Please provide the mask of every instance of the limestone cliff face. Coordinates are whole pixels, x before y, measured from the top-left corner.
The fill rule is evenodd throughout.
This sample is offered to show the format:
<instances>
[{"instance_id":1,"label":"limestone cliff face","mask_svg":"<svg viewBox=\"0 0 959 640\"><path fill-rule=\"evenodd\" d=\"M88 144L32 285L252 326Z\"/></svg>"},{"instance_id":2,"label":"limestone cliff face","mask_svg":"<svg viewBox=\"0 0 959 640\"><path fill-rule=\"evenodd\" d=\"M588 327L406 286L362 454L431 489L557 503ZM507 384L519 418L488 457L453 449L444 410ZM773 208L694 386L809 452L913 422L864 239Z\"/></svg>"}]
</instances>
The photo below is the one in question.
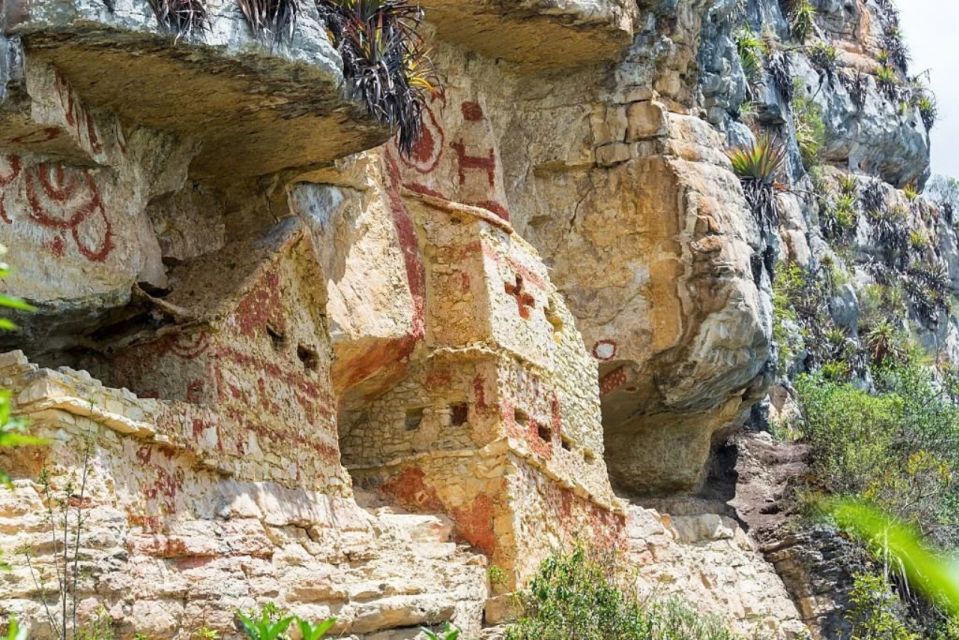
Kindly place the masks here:
<instances>
[{"instance_id":1,"label":"limestone cliff face","mask_svg":"<svg viewBox=\"0 0 959 640\"><path fill-rule=\"evenodd\" d=\"M233 2L216 3L211 29L176 43L160 30L146 0L4 3L0 54L0 235L15 271L2 286L39 306L5 342L0 376L49 448L3 453L0 464L17 478L13 491L0 490L0 514L14 528L0 542L8 558L21 546L37 548L34 566L52 576L36 474L47 467L57 487L89 467L89 574L80 585L83 615L103 603L122 634L186 638L202 624L231 634L233 610L269 600L311 617L338 616L338 631L361 638L414 638L420 626L452 620L471 638L490 635L510 616L510 598L549 553L579 540L625 549L645 593L686 595L742 632L789 638L831 630L838 600L794 560L818 542L777 540L747 532L751 505L730 502L737 489L710 473L712 452L760 410L775 377L771 275L781 258L816 267L831 252L801 159L788 92L805 95L823 111L827 184L848 173L912 212L959 283L955 232L898 190L927 178L929 141L918 110L890 98L873 78L889 15L887 3L817 1L816 38L839 52L828 73L810 47L789 46L788 88L768 69L746 75L734 34L746 24L773 41L792 42L787 9L776 0L456 0L424 0L425 30L442 88L426 103L422 138L406 156L345 88L341 61L315 11L305 6L291 41L271 46L253 37ZM791 149L777 225L753 216L725 151L755 137L743 120L748 101L758 123L779 130ZM28 567L0 576L0 601L32 622L33 638L51 635ZM927 341L959 349L952 317L919 324ZM879 254L882 246L864 218L855 235L860 255ZM836 323L857 313L855 286L836 293Z\"/></svg>"}]
</instances>

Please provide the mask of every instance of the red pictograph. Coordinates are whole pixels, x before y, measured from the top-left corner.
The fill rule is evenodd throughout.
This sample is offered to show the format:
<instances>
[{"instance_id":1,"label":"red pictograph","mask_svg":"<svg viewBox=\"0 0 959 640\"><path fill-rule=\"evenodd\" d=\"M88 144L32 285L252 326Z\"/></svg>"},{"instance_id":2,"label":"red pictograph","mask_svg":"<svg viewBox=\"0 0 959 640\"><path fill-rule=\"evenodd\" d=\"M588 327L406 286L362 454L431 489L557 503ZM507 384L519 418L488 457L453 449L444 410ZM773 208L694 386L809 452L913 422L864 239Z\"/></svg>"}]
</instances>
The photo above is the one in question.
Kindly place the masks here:
<instances>
[{"instance_id":1,"label":"red pictograph","mask_svg":"<svg viewBox=\"0 0 959 640\"><path fill-rule=\"evenodd\" d=\"M514 297L516 301L520 317L528 320L530 317L530 310L535 307L535 298L525 290L523 276L517 275L515 281L515 285L509 282L505 283L504 288L506 293Z\"/></svg>"},{"instance_id":2,"label":"red pictograph","mask_svg":"<svg viewBox=\"0 0 959 640\"><path fill-rule=\"evenodd\" d=\"M470 155L467 150L465 143L461 140L452 144L452 148L456 151L457 157L459 184L462 185L466 182L467 171L472 171L477 170L485 172L487 181L490 187L495 186L495 174L496 166L494 149L489 149L484 156Z\"/></svg>"},{"instance_id":3,"label":"red pictograph","mask_svg":"<svg viewBox=\"0 0 959 640\"><path fill-rule=\"evenodd\" d=\"M71 129L79 142L83 143L84 139L93 153L98 154L102 152L102 148L96 128L96 124L92 118L75 98L73 92L61 75L57 73L55 77L55 87L58 98L64 111L67 124Z\"/></svg>"},{"instance_id":4,"label":"red pictograph","mask_svg":"<svg viewBox=\"0 0 959 640\"><path fill-rule=\"evenodd\" d=\"M495 149L491 143L492 131L480 102L466 101L459 104L462 123L448 147L453 153L447 153L447 134L445 130L447 99L445 94L434 98L424 111L422 136L409 157L398 154L398 165L416 172L420 176L414 176L408 172L403 177L402 185L411 191L487 209L507 221L510 217L507 209L499 202L500 196L497 191L497 162Z\"/></svg>"},{"instance_id":5,"label":"red pictograph","mask_svg":"<svg viewBox=\"0 0 959 640\"><path fill-rule=\"evenodd\" d=\"M5 193L4 189L20 176L21 170L21 163L19 157L13 155L4 157L0 156L0 220L8 224L12 223L5 208L4 199Z\"/></svg>"},{"instance_id":6,"label":"red pictograph","mask_svg":"<svg viewBox=\"0 0 959 640\"><path fill-rule=\"evenodd\" d=\"M69 232L78 250L84 257L93 262L104 262L114 248L112 225L107 217L99 190L91 175L84 170L42 163L24 172L29 217L42 227L57 230L63 233ZM62 239L58 251L63 252Z\"/></svg>"}]
</instances>

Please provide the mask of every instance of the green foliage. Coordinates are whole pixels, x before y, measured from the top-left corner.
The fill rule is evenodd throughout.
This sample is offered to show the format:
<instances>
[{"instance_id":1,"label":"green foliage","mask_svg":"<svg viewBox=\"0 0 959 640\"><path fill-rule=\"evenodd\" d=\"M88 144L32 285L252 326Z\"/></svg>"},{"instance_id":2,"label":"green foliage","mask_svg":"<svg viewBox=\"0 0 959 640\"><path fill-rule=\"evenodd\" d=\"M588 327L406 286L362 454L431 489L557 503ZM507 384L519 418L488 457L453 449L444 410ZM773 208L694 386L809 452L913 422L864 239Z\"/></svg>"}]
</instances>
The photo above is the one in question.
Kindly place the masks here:
<instances>
[{"instance_id":1,"label":"green foliage","mask_svg":"<svg viewBox=\"0 0 959 640\"><path fill-rule=\"evenodd\" d=\"M925 234L920 230L914 229L909 232L909 241L911 248L918 251L922 251L928 247L929 241Z\"/></svg>"},{"instance_id":2,"label":"green foliage","mask_svg":"<svg viewBox=\"0 0 959 640\"><path fill-rule=\"evenodd\" d=\"M428 640L458 640L461 632L457 629L447 622L443 630L438 634L429 629L423 628L421 629Z\"/></svg>"},{"instance_id":3,"label":"green foliage","mask_svg":"<svg viewBox=\"0 0 959 640\"><path fill-rule=\"evenodd\" d=\"M920 640L920 636L909 629L904 621L905 615L904 606L893 590L892 586L885 577L862 573L855 576L853 589L850 594L850 606L845 619L851 626L851 640Z\"/></svg>"},{"instance_id":4,"label":"green foliage","mask_svg":"<svg viewBox=\"0 0 959 640\"><path fill-rule=\"evenodd\" d=\"M669 599L664 601L655 603L649 607L647 613L649 617L651 629L651 638L662 640L735 640L736 636L728 629L722 621L714 616L707 616L697 611L684 601L677 599Z\"/></svg>"},{"instance_id":5,"label":"green foliage","mask_svg":"<svg viewBox=\"0 0 959 640\"><path fill-rule=\"evenodd\" d=\"M734 173L740 178L746 200L758 221L765 225L770 225L779 217L776 201L776 185L786 158L786 150L781 141L768 134L761 134L750 148L737 148L728 153Z\"/></svg>"},{"instance_id":6,"label":"green foliage","mask_svg":"<svg viewBox=\"0 0 959 640\"><path fill-rule=\"evenodd\" d=\"M11 618L7 624L7 631L5 635L5 640L27 640L27 629L20 626L16 618Z\"/></svg>"},{"instance_id":7,"label":"green foliage","mask_svg":"<svg viewBox=\"0 0 959 640\"><path fill-rule=\"evenodd\" d=\"M867 546L875 556L883 560L884 566L894 567L912 589L922 594L954 621L943 630L948 635L949 627L959 616L959 582L953 570L954 566L951 557L941 555L932 550L918 529L902 522L879 509L861 501L846 499L838 499L825 502L824 512L842 529ZM868 595L862 599L869 603Z\"/></svg>"},{"instance_id":8,"label":"green foliage","mask_svg":"<svg viewBox=\"0 0 959 640\"><path fill-rule=\"evenodd\" d=\"M925 127L927 131L931 131L937 121L939 112L937 102L935 96L927 89L923 89L922 91L918 91L913 94L912 103L919 111Z\"/></svg>"},{"instance_id":9,"label":"green foliage","mask_svg":"<svg viewBox=\"0 0 959 640\"><path fill-rule=\"evenodd\" d=\"M804 286L804 276L801 268L796 264L781 265L776 269L773 284L773 341L777 350L777 371L781 374L787 374L790 365L801 351L805 349L805 332L802 331L797 312L793 305L793 299Z\"/></svg>"},{"instance_id":10,"label":"green foliage","mask_svg":"<svg viewBox=\"0 0 959 640\"><path fill-rule=\"evenodd\" d=\"M335 626L336 618L329 618L315 624L302 618L297 618L296 623L300 636L300 640L321 640L327 636L331 629ZM448 640L455 640L454 637Z\"/></svg>"},{"instance_id":11,"label":"green foliage","mask_svg":"<svg viewBox=\"0 0 959 640\"><path fill-rule=\"evenodd\" d=\"M737 148L728 154L732 164L733 170L740 179L768 185L773 185L779 175L785 159L786 150L780 141L768 134L758 136L754 144L748 148Z\"/></svg>"},{"instance_id":12,"label":"green foliage","mask_svg":"<svg viewBox=\"0 0 959 640\"><path fill-rule=\"evenodd\" d=\"M435 90L435 74L419 31L424 14L419 5L408 0L317 0L316 6L329 31L330 38L343 60L344 73L356 98L362 100L372 116L399 131L398 144L401 153L408 156L422 134L422 119L427 96Z\"/></svg>"},{"instance_id":13,"label":"green foliage","mask_svg":"<svg viewBox=\"0 0 959 640\"><path fill-rule=\"evenodd\" d=\"M26 433L27 422L22 418L12 416L11 393L7 390L0 390L0 448L7 447L34 446L45 444L45 440L31 436ZM10 477L0 468L0 484L10 485Z\"/></svg>"},{"instance_id":14,"label":"green foliage","mask_svg":"<svg viewBox=\"0 0 959 640\"><path fill-rule=\"evenodd\" d=\"M820 226L826 239L845 240L857 226L857 199L855 195L840 193L833 201L822 208L820 218Z\"/></svg>"},{"instance_id":15,"label":"green foliage","mask_svg":"<svg viewBox=\"0 0 959 640\"><path fill-rule=\"evenodd\" d=\"M507 640L654 640L734 640L734 636L716 619L703 616L687 605L675 600L653 603L647 606L640 603L627 578L615 570L615 558L599 558L580 547L569 554L550 557L544 562L525 595L526 615L508 629Z\"/></svg>"},{"instance_id":16,"label":"green foliage","mask_svg":"<svg viewBox=\"0 0 959 640\"><path fill-rule=\"evenodd\" d=\"M571 637L583 640L605 640L610 637L625 640L644 640L650 638L651 629L636 599L624 591L612 569L588 555L587 551L581 547L571 554L549 557L542 565L540 570L531 583L525 601L527 614L507 631L507 640L566 640Z\"/></svg>"},{"instance_id":17,"label":"green foliage","mask_svg":"<svg viewBox=\"0 0 959 640\"><path fill-rule=\"evenodd\" d=\"M337 618L329 618L317 623L313 623L297 616L288 614L273 603L266 603L258 610L252 610L248 612L237 611L235 615L245 636L251 640L289 640L288 629L295 624L301 640L320 640L325 637L335 625Z\"/></svg>"},{"instance_id":18,"label":"green foliage","mask_svg":"<svg viewBox=\"0 0 959 640\"><path fill-rule=\"evenodd\" d=\"M818 164L819 158L826 141L826 129L821 107L803 91L802 80L797 78L792 110L797 142L802 156L804 166L808 169Z\"/></svg>"},{"instance_id":19,"label":"green foliage","mask_svg":"<svg viewBox=\"0 0 959 640\"><path fill-rule=\"evenodd\" d=\"M801 43L805 43L815 30L815 21L817 14L817 10L810 0L795 0L792 7L789 18L789 24L791 33L794 38Z\"/></svg>"},{"instance_id":20,"label":"green foliage","mask_svg":"<svg viewBox=\"0 0 959 640\"><path fill-rule=\"evenodd\" d=\"M831 88L834 84L838 70L838 51L830 44L824 41L818 41L807 47L807 54L811 63L816 69L819 75L821 86L825 81Z\"/></svg>"},{"instance_id":21,"label":"green foliage","mask_svg":"<svg viewBox=\"0 0 959 640\"><path fill-rule=\"evenodd\" d=\"M295 620L295 616L289 615L284 615L272 603L265 606L258 611L251 611L247 613L237 610L236 615L243 632L249 640L278 640L286 638L285 633Z\"/></svg>"},{"instance_id":22,"label":"green foliage","mask_svg":"<svg viewBox=\"0 0 959 640\"><path fill-rule=\"evenodd\" d=\"M743 26L733 34L744 72L750 81L758 80L763 69L763 62L767 49L766 42L748 26Z\"/></svg>"},{"instance_id":23,"label":"green foliage","mask_svg":"<svg viewBox=\"0 0 959 640\"><path fill-rule=\"evenodd\" d=\"M915 352L900 344L900 334L890 326L877 325L867 340L874 359L876 391L872 393L822 372L800 377L796 385L804 415L801 429L813 452L812 481L815 487L830 494L855 496L869 501L910 523L914 523L943 543L959 541L959 492L954 479L959 471L959 409L936 379L934 373Z\"/></svg>"},{"instance_id":24,"label":"green foliage","mask_svg":"<svg viewBox=\"0 0 959 640\"><path fill-rule=\"evenodd\" d=\"M101 605L97 609L93 618L85 625L76 629L75 633L72 635L73 640L114 640L115 636L113 625L113 621L106 608Z\"/></svg>"},{"instance_id":25,"label":"green foliage","mask_svg":"<svg viewBox=\"0 0 959 640\"><path fill-rule=\"evenodd\" d=\"M42 445L45 441L25 434L26 420L12 416L11 393L6 390L0 390L0 448L10 447ZM0 308L5 308L23 312L33 312L35 308L19 298L0 293ZM15 330L16 326L10 319L0 317L0 330ZM0 260L0 278L6 277L10 270L8 265ZM0 468L0 484L10 485L10 477ZM6 248L0 245L0 258L6 253ZM0 560L0 570L5 566Z\"/></svg>"},{"instance_id":26,"label":"green foliage","mask_svg":"<svg viewBox=\"0 0 959 640\"><path fill-rule=\"evenodd\" d=\"M887 99L894 102L898 100L899 96L900 82L898 75L892 67L882 65L876 72L875 76L879 89L883 92Z\"/></svg>"},{"instance_id":27,"label":"green foliage","mask_svg":"<svg viewBox=\"0 0 959 640\"><path fill-rule=\"evenodd\" d=\"M205 626L196 630L193 634L193 640L219 640L220 636L219 632L214 629Z\"/></svg>"}]
</instances>

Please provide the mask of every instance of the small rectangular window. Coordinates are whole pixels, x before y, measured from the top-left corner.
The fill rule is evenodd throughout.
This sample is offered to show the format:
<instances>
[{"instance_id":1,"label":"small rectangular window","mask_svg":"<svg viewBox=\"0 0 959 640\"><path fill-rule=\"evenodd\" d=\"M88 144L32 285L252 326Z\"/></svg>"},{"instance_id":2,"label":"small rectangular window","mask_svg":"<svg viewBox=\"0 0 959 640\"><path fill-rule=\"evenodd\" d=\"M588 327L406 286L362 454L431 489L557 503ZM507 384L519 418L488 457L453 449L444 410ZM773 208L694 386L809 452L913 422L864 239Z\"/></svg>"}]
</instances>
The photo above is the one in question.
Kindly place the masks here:
<instances>
[{"instance_id":1,"label":"small rectangular window","mask_svg":"<svg viewBox=\"0 0 959 640\"><path fill-rule=\"evenodd\" d=\"M405 422L405 427L407 431L415 431L419 429L422 423L424 415L424 408L415 408L413 409L408 409L406 413Z\"/></svg>"},{"instance_id":2,"label":"small rectangular window","mask_svg":"<svg viewBox=\"0 0 959 640\"><path fill-rule=\"evenodd\" d=\"M469 407L467 403L458 403L451 406L451 426L461 426L467 424L469 417Z\"/></svg>"}]
</instances>

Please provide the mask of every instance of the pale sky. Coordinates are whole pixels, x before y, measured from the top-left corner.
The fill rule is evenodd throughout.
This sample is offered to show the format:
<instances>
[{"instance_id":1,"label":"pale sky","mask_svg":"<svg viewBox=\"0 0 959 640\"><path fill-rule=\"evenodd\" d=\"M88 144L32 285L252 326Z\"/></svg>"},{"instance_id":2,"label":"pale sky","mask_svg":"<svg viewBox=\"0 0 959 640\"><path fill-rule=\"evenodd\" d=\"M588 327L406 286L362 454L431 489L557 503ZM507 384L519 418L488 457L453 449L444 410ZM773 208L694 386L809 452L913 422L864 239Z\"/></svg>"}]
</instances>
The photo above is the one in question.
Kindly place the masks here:
<instances>
[{"instance_id":1,"label":"pale sky","mask_svg":"<svg viewBox=\"0 0 959 640\"><path fill-rule=\"evenodd\" d=\"M899 0L896 4L902 13L902 26L912 53L910 74L914 75L926 69L932 69L932 86L937 96L939 108L939 118L932 132L932 166L933 172L959 178L959 69L959 2L952 0Z\"/></svg>"}]
</instances>

